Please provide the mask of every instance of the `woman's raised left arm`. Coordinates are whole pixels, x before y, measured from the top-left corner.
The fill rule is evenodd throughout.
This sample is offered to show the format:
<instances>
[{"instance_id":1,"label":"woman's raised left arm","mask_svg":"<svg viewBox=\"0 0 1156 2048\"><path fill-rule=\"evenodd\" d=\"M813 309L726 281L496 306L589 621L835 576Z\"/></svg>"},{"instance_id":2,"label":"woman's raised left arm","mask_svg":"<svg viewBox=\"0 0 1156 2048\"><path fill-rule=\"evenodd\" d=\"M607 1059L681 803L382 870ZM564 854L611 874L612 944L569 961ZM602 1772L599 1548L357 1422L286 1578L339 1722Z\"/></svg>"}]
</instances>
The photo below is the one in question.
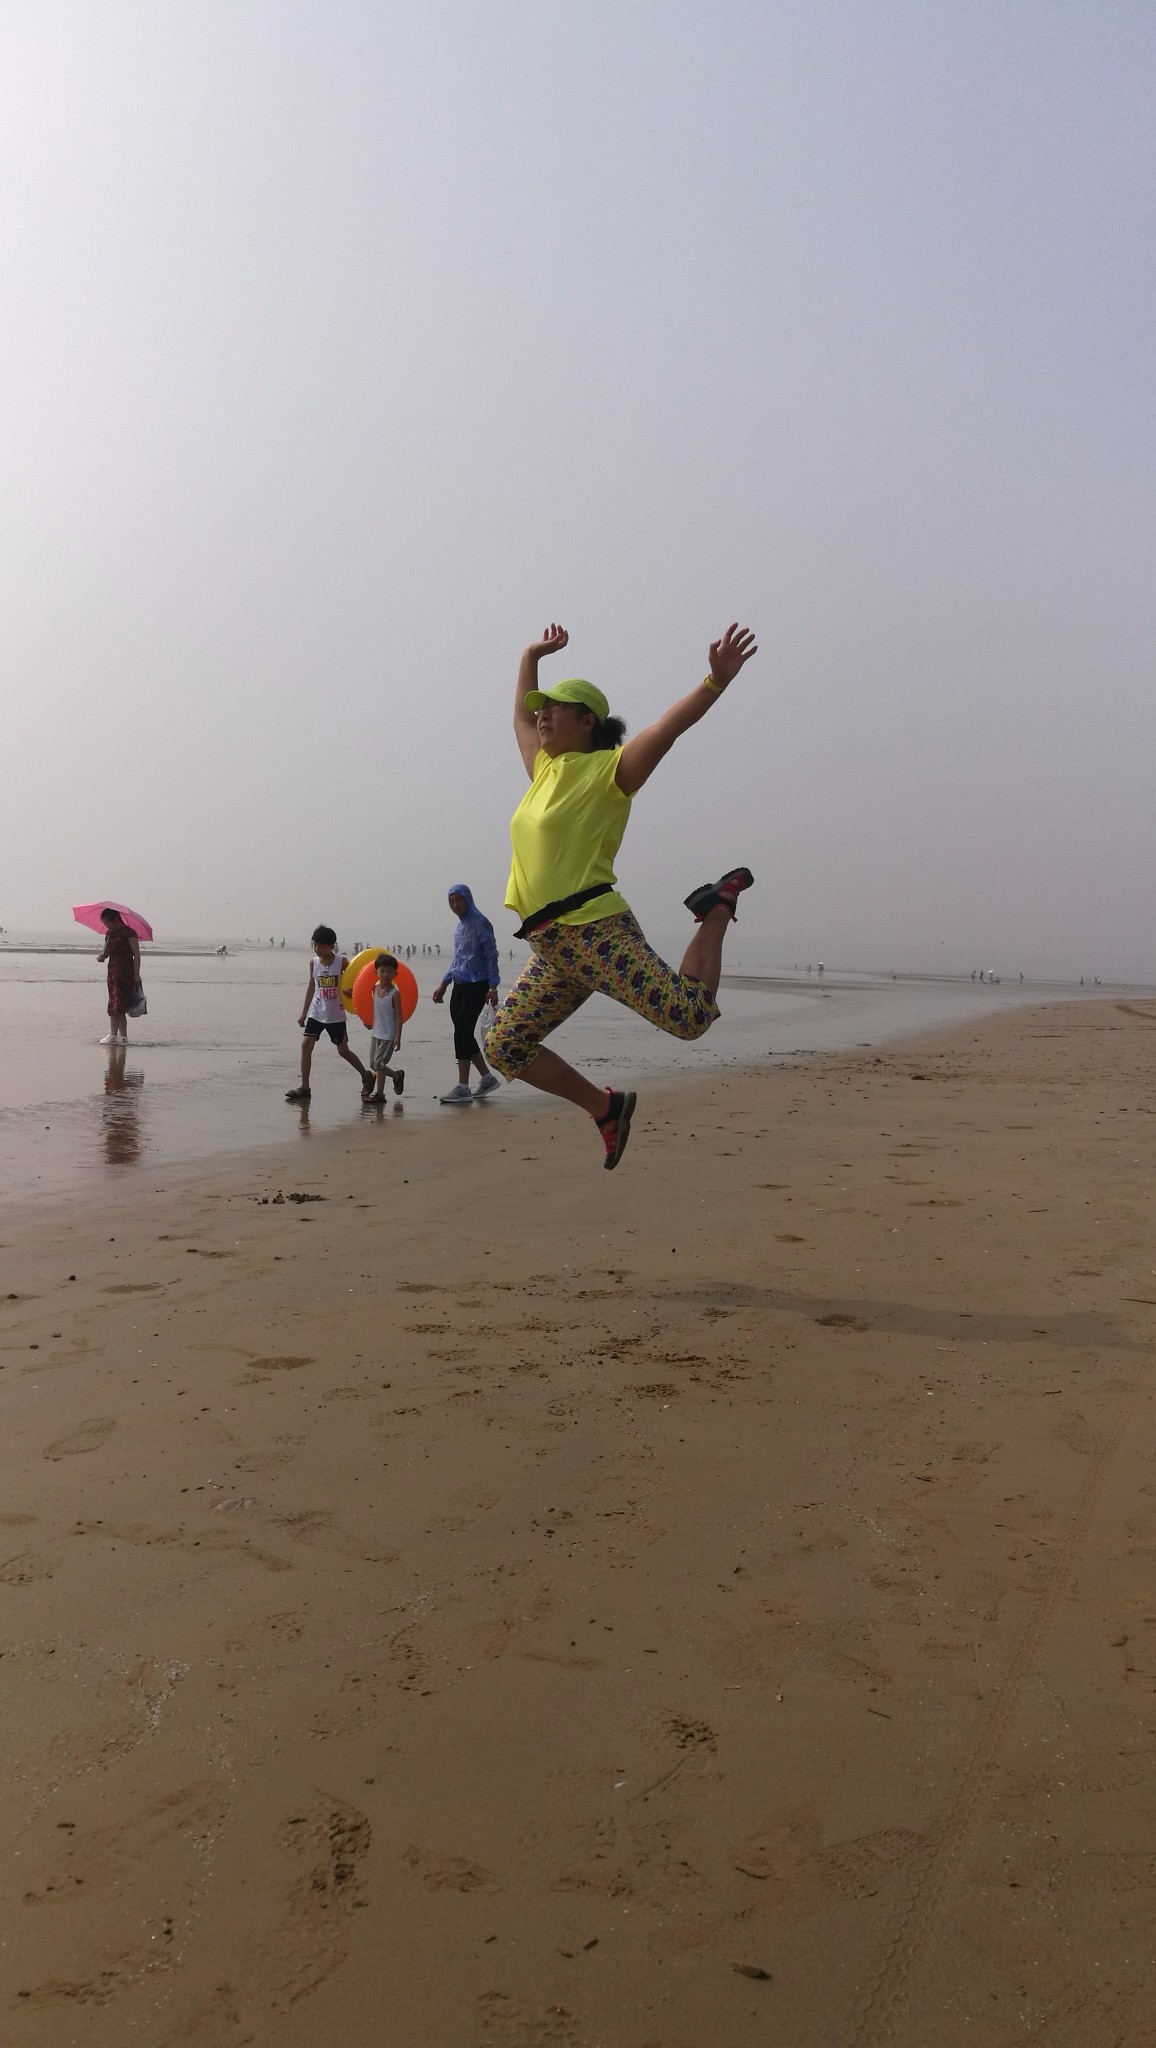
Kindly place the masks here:
<instances>
[{"instance_id":1,"label":"woman's raised left arm","mask_svg":"<svg viewBox=\"0 0 1156 2048\"><path fill-rule=\"evenodd\" d=\"M733 623L710 648L710 674L656 722L627 741L622 748L616 773L617 786L629 797L638 792L679 737L705 716L745 664L758 650L752 632Z\"/></svg>"}]
</instances>

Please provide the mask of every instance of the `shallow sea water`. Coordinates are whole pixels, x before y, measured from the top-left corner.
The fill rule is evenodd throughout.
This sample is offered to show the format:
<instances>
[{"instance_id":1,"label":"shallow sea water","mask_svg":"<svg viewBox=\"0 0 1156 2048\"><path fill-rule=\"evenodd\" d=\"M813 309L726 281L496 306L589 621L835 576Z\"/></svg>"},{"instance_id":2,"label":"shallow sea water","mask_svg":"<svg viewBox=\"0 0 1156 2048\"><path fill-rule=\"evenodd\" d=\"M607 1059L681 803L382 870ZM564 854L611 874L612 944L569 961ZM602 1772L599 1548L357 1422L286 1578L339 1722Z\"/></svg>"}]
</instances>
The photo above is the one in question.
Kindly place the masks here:
<instances>
[{"instance_id":1,"label":"shallow sea water","mask_svg":"<svg viewBox=\"0 0 1156 2048\"><path fill-rule=\"evenodd\" d=\"M104 968L96 962L99 940L80 950L16 950L21 945L76 947L76 938L10 934L0 948L0 1199L7 1201L83 1187L146 1169L310 1137L357 1120L518 1114L540 1099L525 1087L507 1086L465 1111L441 1108L436 1098L456 1080L448 1009L428 1001L446 961L418 955L410 961L423 997L404 1035L405 1096L379 1112L362 1107L357 1078L325 1040L314 1055L312 1101L305 1110L285 1103L284 1094L297 1080L300 1010L309 969L303 950L242 949L229 955L142 952L149 1016L129 1026L129 1049L122 1063L98 1043L107 1026ZM723 1015L705 1040L689 1045L670 1039L605 998L594 998L550 1042L595 1078L636 1086L649 1075L705 1072L882 1042L1024 1002L1078 998L1082 991L831 975L825 983L747 979L719 991ZM351 1019L351 1040L364 1057L369 1036Z\"/></svg>"}]
</instances>

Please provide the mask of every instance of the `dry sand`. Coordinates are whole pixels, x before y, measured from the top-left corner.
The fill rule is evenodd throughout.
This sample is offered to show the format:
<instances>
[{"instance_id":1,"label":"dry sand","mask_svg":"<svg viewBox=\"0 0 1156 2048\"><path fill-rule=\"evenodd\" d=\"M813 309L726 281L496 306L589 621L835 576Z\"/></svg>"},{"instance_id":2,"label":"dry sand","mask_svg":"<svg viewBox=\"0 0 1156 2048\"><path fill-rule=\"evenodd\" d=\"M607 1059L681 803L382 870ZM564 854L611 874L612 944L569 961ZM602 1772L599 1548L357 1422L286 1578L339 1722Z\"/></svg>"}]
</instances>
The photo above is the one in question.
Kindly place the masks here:
<instances>
[{"instance_id":1,"label":"dry sand","mask_svg":"<svg viewBox=\"0 0 1156 2048\"><path fill-rule=\"evenodd\" d=\"M647 1091L627 1162L605 1176L583 1120L554 1105L519 1120L481 1110L421 1128L389 1114L302 1150L129 1187L97 1218L75 1205L3 1213L1 1609L6 1878L0 2029L5 2048L378 2048L963 2048L1149 2048L1156 1878L1156 1462L1151 1365L1156 1328L1152 1163L1156 1006L1106 1003L1001 1016L915 1046Z\"/></svg>"}]
</instances>

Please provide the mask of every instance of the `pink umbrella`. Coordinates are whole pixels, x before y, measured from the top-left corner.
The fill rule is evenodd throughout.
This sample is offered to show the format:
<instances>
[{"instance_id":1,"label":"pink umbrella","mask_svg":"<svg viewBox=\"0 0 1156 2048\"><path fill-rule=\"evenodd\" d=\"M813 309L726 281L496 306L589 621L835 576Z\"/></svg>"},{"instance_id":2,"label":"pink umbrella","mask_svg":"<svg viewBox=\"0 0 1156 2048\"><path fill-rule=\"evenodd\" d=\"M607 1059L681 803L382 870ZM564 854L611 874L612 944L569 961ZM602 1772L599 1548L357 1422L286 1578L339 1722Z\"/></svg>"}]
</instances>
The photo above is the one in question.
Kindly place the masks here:
<instances>
[{"instance_id":1,"label":"pink umbrella","mask_svg":"<svg viewBox=\"0 0 1156 2048\"><path fill-rule=\"evenodd\" d=\"M73 914L75 920L87 928L103 936L106 931L100 914L106 909L114 909L119 912L125 924L142 940L153 941L153 931L151 926L141 914L124 905L103 897L94 903L74 907Z\"/></svg>"}]
</instances>

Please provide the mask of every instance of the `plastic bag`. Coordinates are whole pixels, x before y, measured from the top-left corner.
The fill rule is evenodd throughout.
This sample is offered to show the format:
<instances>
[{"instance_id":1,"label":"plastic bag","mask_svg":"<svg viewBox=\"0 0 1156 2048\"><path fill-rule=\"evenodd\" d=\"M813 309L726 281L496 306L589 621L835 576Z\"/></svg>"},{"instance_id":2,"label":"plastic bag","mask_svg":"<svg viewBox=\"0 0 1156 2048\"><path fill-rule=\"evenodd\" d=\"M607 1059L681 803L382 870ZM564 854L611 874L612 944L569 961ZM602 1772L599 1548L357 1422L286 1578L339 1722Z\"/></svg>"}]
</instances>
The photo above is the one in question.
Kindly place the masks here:
<instances>
[{"instance_id":1,"label":"plastic bag","mask_svg":"<svg viewBox=\"0 0 1156 2048\"><path fill-rule=\"evenodd\" d=\"M135 983L131 1000L126 1011L127 1016L135 1019L145 1016L147 1012L147 1003L142 982L138 976Z\"/></svg>"},{"instance_id":2,"label":"plastic bag","mask_svg":"<svg viewBox=\"0 0 1156 2048\"><path fill-rule=\"evenodd\" d=\"M484 1049L489 1033L497 1019L497 1007L488 1001L479 1015L475 1033L479 1046Z\"/></svg>"}]
</instances>

